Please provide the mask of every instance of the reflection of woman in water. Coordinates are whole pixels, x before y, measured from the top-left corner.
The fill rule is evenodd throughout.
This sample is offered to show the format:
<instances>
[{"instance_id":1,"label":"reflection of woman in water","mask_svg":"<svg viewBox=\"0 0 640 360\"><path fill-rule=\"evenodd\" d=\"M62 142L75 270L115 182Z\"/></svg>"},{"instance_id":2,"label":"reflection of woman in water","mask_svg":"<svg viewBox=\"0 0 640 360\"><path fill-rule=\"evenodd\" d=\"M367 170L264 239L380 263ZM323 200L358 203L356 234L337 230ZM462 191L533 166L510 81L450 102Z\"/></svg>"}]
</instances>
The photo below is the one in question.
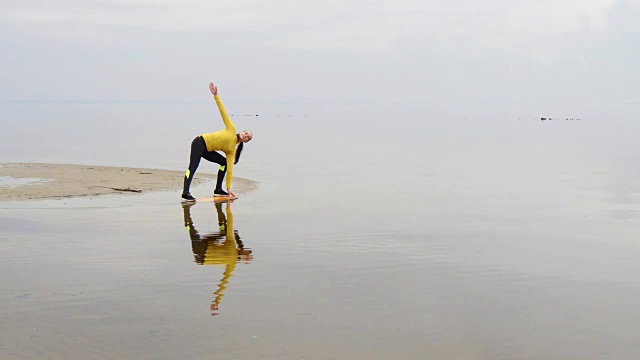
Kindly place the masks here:
<instances>
[{"instance_id":1,"label":"reflection of woman in water","mask_svg":"<svg viewBox=\"0 0 640 360\"><path fill-rule=\"evenodd\" d=\"M252 260L251 249L245 249L237 231L233 229L233 217L228 201L226 204L226 217L222 210L222 203L215 203L218 216L218 223L220 231L215 233L200 235L194 227L190 212L191 204L183 204L184 218L184 223L192 242L192 250L197 263L203 265L225 265L225 270L217 288L214 294L216 295L211 305L212 316L218 315L218 307L224 295L223 292L226 288L229 280L232 275L238 260L249 262Z\"/></svg>"},{"instance_id":2,"label":"reflection of woman in water","mask_svg":"<svg viewBox=\"0 0 640 360\"><path fill-rule=\"evenodd\" d=\"M189 167L185 174L183 188L182 199L186 201L195 201L195 199L190 193L190 185L197 169L202 158L220 165L218 173L216 187L214 191L214 195L219 196L228 196L235 197L235 195L231 190L233 167L239 160L244 144L252 139L252 133L246 130L240 133L236 133L236 128L227 115L225 108L218 95L217 87L211 82L209 88L214 97L220 112L225 128L221 130L211 133L207 133L200 135L193 140L191 146ZM226 192L222 189L222 182L227 171ZM226 156L222 156L218 151L222 151Z\"/></svg>"}]
</instances>

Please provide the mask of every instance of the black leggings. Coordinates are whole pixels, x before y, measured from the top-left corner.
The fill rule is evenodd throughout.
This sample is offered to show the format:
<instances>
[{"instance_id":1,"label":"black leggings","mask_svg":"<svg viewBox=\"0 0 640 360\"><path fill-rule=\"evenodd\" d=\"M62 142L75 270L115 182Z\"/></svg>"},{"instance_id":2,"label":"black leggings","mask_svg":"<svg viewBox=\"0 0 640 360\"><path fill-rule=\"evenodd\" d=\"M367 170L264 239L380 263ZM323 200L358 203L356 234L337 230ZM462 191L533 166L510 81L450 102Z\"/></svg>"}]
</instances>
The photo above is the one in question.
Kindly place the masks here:
<instances>
[{"instance_id":1,"label":"black leggings","mask_svg":"<svg viewBox=\"0 0 640 360\"><path fill-rule=\"evenodd\" d=\"M205 142L202 136L198 136L193 140L191 145L190 160L189 166L184 178L183 191L185 193L189 192L191 182L200 163L200 159L203 158L211 162L219 164L220 166L217 180L216 189L221 189L222 181L226 173L226 157L215 151L207 151Z\"/></svg>"}]
</instances>

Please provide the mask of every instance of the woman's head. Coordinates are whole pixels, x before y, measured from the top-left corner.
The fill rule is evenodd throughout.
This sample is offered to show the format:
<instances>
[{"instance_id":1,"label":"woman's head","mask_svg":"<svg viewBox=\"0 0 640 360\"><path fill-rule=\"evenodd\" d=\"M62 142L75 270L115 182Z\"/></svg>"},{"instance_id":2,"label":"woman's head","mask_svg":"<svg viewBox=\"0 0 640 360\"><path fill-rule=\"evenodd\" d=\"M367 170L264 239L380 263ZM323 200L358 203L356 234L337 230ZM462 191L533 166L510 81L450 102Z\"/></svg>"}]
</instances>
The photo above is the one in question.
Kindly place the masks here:
<instances>
[{"instance_id":1,"label":"woman's head","mask_svg":"<svg viewBox=\"0 0 640 360\"><path fill-rule=\"evenodd\" d=\"M252 135L251 131L245 130L238 134L239 142L245 143L251 140L252 139Z\"/></svg>"}]
</instances>

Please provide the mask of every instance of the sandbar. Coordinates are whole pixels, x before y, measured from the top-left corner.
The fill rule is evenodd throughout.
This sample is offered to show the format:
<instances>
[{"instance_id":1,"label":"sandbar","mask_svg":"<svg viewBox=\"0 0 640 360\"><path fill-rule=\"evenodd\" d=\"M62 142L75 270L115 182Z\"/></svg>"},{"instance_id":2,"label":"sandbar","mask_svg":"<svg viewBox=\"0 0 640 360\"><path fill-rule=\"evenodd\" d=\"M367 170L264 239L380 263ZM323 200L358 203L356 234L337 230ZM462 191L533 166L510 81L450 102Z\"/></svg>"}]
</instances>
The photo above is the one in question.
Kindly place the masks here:
<instances>
[{"instance_id":1,"label":"sandbar","mask_svg":"<svg viewBox=\"0 0 640 360\"><path fill-rule=\"evenodd\" d=\"M41 163L6 163L0 165L0 177L7 181L3 183L10 183L13 179L13 185L0 186L0 201L16 201L94 196L119 194L124 195L133 195L155 191L170 190L181 190L184 175L182 171L141 168ZM233 191L239 194L248 192L257 188L258 182L233 176ZM193 186L209 181L215 181L217 175L201 172L197 172L192 183Z\"/></svg>"}]
</instances>

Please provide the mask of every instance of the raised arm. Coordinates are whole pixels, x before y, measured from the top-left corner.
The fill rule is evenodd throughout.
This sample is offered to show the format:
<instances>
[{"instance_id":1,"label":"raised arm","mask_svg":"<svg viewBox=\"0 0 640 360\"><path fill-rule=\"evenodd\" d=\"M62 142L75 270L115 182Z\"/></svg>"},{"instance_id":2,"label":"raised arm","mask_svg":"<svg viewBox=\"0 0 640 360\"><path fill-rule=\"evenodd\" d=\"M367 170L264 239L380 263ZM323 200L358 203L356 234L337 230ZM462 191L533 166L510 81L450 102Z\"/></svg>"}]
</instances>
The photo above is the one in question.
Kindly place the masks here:
<instances>
[{"instance_id":1,"label":"raised arm","mask_svg":"<svg viewBox=\"0 0 640 360\"><path fill-rule=\"evenodd\" d=\"M209 83L209 88L214 97L215 100L219 109L221 116L225 126L225 128L230 129L235 133L235 126L230 120L226 112L226 110L218 94L217 85L216 87L213 83Z\"/></svg>"}]
</instances>

